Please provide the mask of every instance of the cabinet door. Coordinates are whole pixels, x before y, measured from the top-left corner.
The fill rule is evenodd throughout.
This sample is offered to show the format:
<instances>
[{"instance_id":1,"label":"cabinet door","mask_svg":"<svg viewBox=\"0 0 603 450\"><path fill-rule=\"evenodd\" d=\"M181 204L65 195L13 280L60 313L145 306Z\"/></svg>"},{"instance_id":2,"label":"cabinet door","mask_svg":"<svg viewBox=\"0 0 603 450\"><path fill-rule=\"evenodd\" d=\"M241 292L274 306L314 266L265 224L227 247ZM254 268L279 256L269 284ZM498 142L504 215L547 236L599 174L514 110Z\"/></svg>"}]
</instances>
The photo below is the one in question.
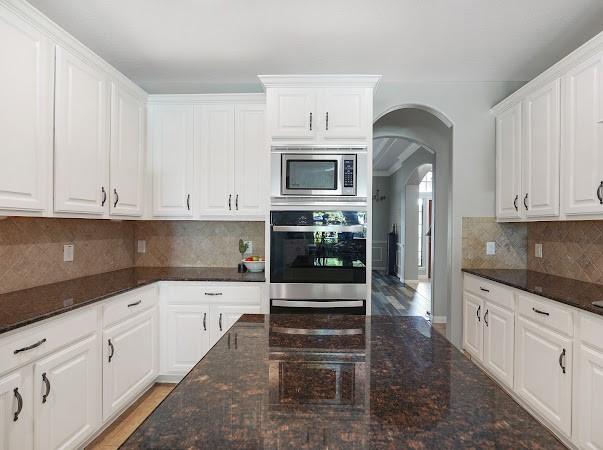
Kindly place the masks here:
<instances>
[{"instance_id":1,"label":"cabinet door","mask_svg":"<svg viewBox=\"0 0 603 450\"><path fill-rule=\"evenodd\" d=\"M571 436L571 400L572 378L572 344L571 340L520 316L517 318L516 327L515 391L519 395L553 425L567 436Z\"/></svg>"},{"instance_id":2,"label":"cabinet door","mask_svg":"<svg viewBox=\"0 0 603 450\"><path fill-rule=\"evenodd\" d=\"M154 380L157 372L157 328L156 307L107 329L103 333L103 420L108 419L111 415L130 403L132 399Z\"/></svg>"},{"instance_id":3,"label":"cabinet door","mask_svg":"<svg viewBox=\"0 0 603 450\"><path fill-rule=\"evenodd\" d=\"M267 101L267 109L269 112L269 131L271 139L313 139L316 133L319 119L316 115L316 90L313 88L272 88L268 90Z\"/></svg>"},{"instance_id":4,"label":"cabinet door","mask_svg":"<svg viewBox=\"0 0 603 450\"><path fill-rule=\"evenodd\" d=\"M521 218L524 210L522 190L522 180L521 176L522 160L521 104L518 104L496 117L496 214L498 219L514 219Z\"/></svg>"},{"instance_id":5,"label":"cabinet door","mask_svg":"<svg viewBox=\"0 0 603 450\"><path fill-rule=\"evenodd\" d=\"M362 88L325 88L322 92L321 111L323 115L320 119L322 134L325 139L366 139L370 132L372 124L371 120L368 116L368 111L366 103L366 89Z\"/></svg>"},{"instance_id":6,"label":"cabinet door","mask_svg":"<svg viewBox=\"0 0 603 450\"><path fill-rule=\"evenodd\" d=\"M159 217L164 216L189 217L193 215L193 205L196 200L192 196L194 188L193 106L168 105L170 106L153 106L150 112L151 142L151 149L153 161L153 215Z\"/></svg>"},{"instance_id":7,"label":"cabinet door","mask_svg":"<svg viewBox=\"0 0 603 450\"><path fill-rule=\"evenodd\" d=\"M600 54L570 70L564 78L564 93L565 97L562 158L564 163L562 167L562 181L564 200L564 213L569 215L576 214L603 214L603 188L599 189L603 181L603 125L599 122L599 105L603 80L603 54Z\"/></svg>"},{"instance_id":8,"label":"cabinet door","mask_svg":"<svg viewBox=\"0 0 603 450\"><path fill-rule=\"evenodd\" d=\"M55 171L55 211L76 213L103 214L108 206L108 191L109 123L109 99L106 75L57 45L56 49L55 126L55 151L54 155Z\"/></svg>"},{"instance_id":9,"label":"cabinet door","mask_svg":"<svg viewBox=\"0 0 603 450\"><path fill-rule=\"evenodd\" d=\"M577 361L578 367L575 393L576 397L575 420L576 432L578 447L586 449L603 449L603 406L603 363L603 352L593 349L580 342L578 349Z\"/></svg>"},{"instance_id":10,"label":"cabinet door","mask_svg":"<svg viewBox=\"0 0 603 450\"><path fill-rule=\"evenodd\" d=\"M524 136L524 198L521 202L527 205L526 217L550 217L559 215L559 169L560 147L560 80L556 80L530 95L524 101L524 124L523 128Z\"/></svg>"},{"instance_id":11,"label":"cabinet door","mask_svg":"<svg viewBox=\"0 0 603 450\"><path fill-rule=\"evenodd\" d=\"M483 358L483 329L482 325L483 303L482 299L464 290L463 307L464 312L463 317L463 348L481 362Z\"/></svg>"},{"instance_id":12,"label":"cabinet door","mask_svg":"<svg viewBox=\"0 0 603 450\"><path fill-rule=\"evenodd\" d=\"M0 450L22 450L33 449L33 397L32 374L32 366L30 365L4 376L0 380Z\"/></svg>"},{"instance_id":13,"label":"cabinet door","mask_svg":"<svg viewBox=\"0 0 603 450\"><path fill-rule=\"evenodd\" d=\"M211 310L212 321L210 327L210 346L213 346L234 324L243 314L260 314L260 306L252 305L211 305L210 312Z\"/></svg>"},{"instance_id":14,"label":"cabinet door","mask_svg":"<svg viewBox=\"0 0 603 450\"><path fill-rule=\"evenodd\" d=\"M167 354L166 359L166 372L170 374L185 374L209 351L209 305L168 305L166 309L167 319L166 347Z\"/></svg>"},{"instance_id":15,"label":"cabinet door","mask_svg":"<svg viewBox=\"0 0 603 450\"><path fill-rule=\"evenodd\" d=\"M111 130L110 173L111 186L110 199L110 214L115 215L141 216L143 205L144 156L145 140L145 103L135 95L129 92L117 83L113 83L111 101Z\"/></svg>"},{"instance_id":16,"label":"cabinet door","mask_svg":"<svg viewBox=\"0 0 603 450\"><path fill-rule=\"evenodd\" d=\"M47 209L48 192L52 189L49 174L52 158L53 96L53 48L49 40L40 32L3 8L0 12L0 68L0 111L0 135L2 142L0 152L0 209L35 211L43 211Z\"/></svg>"},{"instance_id":17,"label":"cabinet door","mask_svg":"<svg viewBox=\"0 0 603 450\"><path fill-rule=\"evenodd\" d=\"M489 372L510 388L513 388L514 364L514 313L489 302L485 302L484 305L485 310L483 318L484 328L484 340L483 361L484 365Z\"/></svg>"},{"instance_id":18,"label":"cabinet door","mask_svg":"<svg viewBox=\"0 0 603 450\"><path fill-rule=\"evenodd\" d=\"M102 405L100 364L98 338L95 334L49 356L34 364L34 400L35 448L64 449L76 448L86 440L98 427L101 421L101 411Z\"/></svg>"},{"instance_id":19,"label":"cabinet door","mask_svg":"<svg viewBox=\"0 0 603 450\"><path fill-rule=\"evenodd\" d=\"M238 105L235 110L235 209L235 215L249 215L262 216L265 211L265 203L268 196L269 168L269 149L266 138L265 105Z\"/></svg>"},{"instance_id":20,"label":"cabinet door","mask_svg":"<svg viewBox=\"0 0 603 450\"><path fill-rule=\"evenodd\" d=\"M231 215L235 208L234 181L234 106L226 104L199 107L195 112L198 117L196 131L200 141L200 147L201 159L200 163L201 181L201 215Z\"/></svg>"}]
</instances>

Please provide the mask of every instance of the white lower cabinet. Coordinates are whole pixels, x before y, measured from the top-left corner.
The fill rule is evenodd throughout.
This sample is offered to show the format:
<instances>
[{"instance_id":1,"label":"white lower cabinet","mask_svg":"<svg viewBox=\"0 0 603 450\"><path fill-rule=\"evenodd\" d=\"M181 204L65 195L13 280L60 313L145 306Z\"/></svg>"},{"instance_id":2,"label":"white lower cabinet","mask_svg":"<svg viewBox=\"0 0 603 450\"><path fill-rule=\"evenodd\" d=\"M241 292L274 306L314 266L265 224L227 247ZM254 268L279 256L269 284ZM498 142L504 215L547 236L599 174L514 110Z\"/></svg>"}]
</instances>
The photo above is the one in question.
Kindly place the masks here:
<instances>
[{"instance_id":1,"label":"white lower cabinet","mask_svg":"<svg viewBox=\"0 0 603 450\"><path fill-rule=\"evenodd\" d=\"M260 305L211 305L210 312L211 310L212 323L210 327L210 345L213 346L234 324L243 314L260 314Z\"/></svg>"},{"instance_id":2,"label":"white lower cabinet","mask_svg":"<svg viewBox=\"0 0 603 450\"><path fill-rule=\"evenodd\" d=\"M106 329L103 332L103 420L107 419L127 405L147 386L155 379L158 371L157 342L157 308L154 307Z\"/></svg>"},{"instance_id":3,"label":"white lower cabinet","mask_svg":"<svg viewBox=\"0 0 603 450\"><path fill-rule=\"evenodd\" d=\"M483 329L481 321L482 308L483 300L479 297L474 295L469 292L465 291L463 295L463 315L464 319L463 328L463 348L474 357L481 361L483 360Z\"/></svg>"},{"instance_id":4,"label":"white lower cabinet","mask_svg":"<svg viewBox=\"0 0 603 450\"><path fill-rule=\"evenodd\" d=\"M499 306L491 302L486 301L484 304L484 314L483 321L484 329L483 333L484 337L483 344L483 364L494 376L509 388L513 388L514 369L513 352L514 340L514 313Z\"/></svg>"},{"instance_id":5,"label":"white lower cabinet","mask_svg":"<svg viewBox=\"0 0 603 450\"><path fill-rule=\"evenodd\" d=\"M516 324L516 336L515 391L522 398L546 419L567 436L571 436L572 352L572 340L562 335L523 317L518 317Z\"/></svg>"},{"instance_id":6,"label":"white lower cabinet","mask_svg":"<svg viewBox=\"0 0 603 450\"><path fill-rule=\"evenodd\" d=\"M577 364L578 368L575 393L577 397L575 407L576 414L574 422L576 428L575 432L578 445L585 449L603 449L603 351L592 348L584 344L579 344L577 356Z\"/></svg>"},{"instance_id":7,"label":"white lower cabinet","mask_svg":"<svg viewBox=\"0 0 603 450\"><path fill-rule=\"evenodd\" d=\"M96 333L46 357L34 364L34 427L35 449L67 449L79 447L97 429L101 422L100 412L101 400L101 379L98 342L98 337Z\"/></svg>"},{"instance_id":8,"label":"white lower cabinet","mask_svg":"<svg viewBox=\"0 0 603 450\"><path fill-rule=\"evenodd\" d=\"M30 365L0 377L0 450L16 449L21 450L33 449L33 399L32 376L32 366Z\"/></svg>"}]
</instances>

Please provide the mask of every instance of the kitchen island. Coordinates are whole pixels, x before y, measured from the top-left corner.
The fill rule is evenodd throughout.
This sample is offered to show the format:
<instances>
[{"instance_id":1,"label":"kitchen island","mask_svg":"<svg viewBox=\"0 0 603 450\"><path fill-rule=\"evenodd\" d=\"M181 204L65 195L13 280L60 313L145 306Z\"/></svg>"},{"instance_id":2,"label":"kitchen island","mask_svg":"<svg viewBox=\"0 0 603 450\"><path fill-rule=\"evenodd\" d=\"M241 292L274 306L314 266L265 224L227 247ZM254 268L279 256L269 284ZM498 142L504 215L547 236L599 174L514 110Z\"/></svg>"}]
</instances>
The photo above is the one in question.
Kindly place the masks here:
<instances>
[{"instance_id":1,"label":"kitchen island","mask_svg":"<svg viewBox=\"0 0 603 450\"><path fill-rule=\"evenodd\" d=\"M293 315L245 315L231 328L130 437L123 445L123 449L155 448L254 449L298 449L467 448L565 448L562 444L498 386L420 317Z\"/></svg>"}]
</instances>

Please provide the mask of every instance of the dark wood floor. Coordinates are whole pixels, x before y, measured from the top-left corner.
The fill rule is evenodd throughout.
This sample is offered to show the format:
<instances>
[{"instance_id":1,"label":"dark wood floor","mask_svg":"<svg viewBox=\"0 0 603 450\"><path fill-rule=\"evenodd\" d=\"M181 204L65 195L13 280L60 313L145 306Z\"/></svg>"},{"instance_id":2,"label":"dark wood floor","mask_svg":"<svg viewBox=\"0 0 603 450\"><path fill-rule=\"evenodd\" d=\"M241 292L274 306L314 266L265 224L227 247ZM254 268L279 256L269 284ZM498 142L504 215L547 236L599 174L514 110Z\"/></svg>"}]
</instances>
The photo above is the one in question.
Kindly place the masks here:
<instances>
[{"instance_id":1,"label":"dark wood floor","mask_svg":"<svg viewBox=\"0 0 603 450\"><path fill-rule=\"evenodd\" d=\"M431 305L430 300L420 294L407 285L403 283L396 277L387 275L383 272L377 271L373 271L372 278L372 314L377 315L400 316L420 316L429 318L428 312L430 311Z\"/></svg>"}]
</instances>

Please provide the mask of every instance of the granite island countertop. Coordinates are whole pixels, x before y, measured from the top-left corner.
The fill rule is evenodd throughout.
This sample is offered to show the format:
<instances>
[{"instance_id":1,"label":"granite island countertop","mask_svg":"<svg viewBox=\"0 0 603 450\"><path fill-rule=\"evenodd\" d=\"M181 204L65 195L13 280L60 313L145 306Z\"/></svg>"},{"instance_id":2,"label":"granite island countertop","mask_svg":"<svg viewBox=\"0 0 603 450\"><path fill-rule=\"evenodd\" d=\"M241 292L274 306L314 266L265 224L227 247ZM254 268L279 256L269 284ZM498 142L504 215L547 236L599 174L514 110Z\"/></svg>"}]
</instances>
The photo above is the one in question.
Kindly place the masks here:
<instances>
[{"instance_id":1,"label":"granite island countertop","mask_svg":"<svg viewBox=\"0 0 603 450\"><path fill-rule=\"evenodd\" d=\"M123 444L122 449L319 449L387 449L402 448L425 449L500 448L560 449L565 447L496 384L420 317L297 315L245 315L234 325Z\"/></svg>"},{"instance_id":2,"label":"granite island countertop","mask_svg":"<svg viewBox=\"0 0 603 450\"><path fill-rule=\"evenodd\" d=\"M205 281L228 282L265 282L265 273L238 273L236 268L155 267L134 267L75 279L7 293L0 295L0 334L61 314L157 281Z\"/></svg>"},{"instance_id":3,"label":"granite island countertop","mask_svg":"<svg viewBox=\"0 0 603 450\"><path fill-rule=\"evenodd\" d=\"M591 305L595 301L603 300L603 285L596 284L522 269L477 269L463 268L463 272L474 275L559 302L603 316L603 308Z\"/></svg>"}]
</instances>

